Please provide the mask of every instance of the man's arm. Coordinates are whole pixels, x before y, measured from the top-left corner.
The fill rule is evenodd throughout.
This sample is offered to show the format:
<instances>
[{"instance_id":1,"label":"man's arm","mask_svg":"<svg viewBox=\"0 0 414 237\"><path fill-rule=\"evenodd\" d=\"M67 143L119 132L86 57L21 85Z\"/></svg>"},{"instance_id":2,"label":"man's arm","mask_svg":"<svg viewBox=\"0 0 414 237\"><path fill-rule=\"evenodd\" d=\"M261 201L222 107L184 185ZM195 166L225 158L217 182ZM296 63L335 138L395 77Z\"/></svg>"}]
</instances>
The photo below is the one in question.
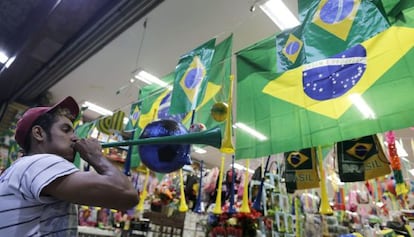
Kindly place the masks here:
<instances>
[{"instance_id":1,"label":"man's arm","mask_svg":"<svg viewBox=\"0 0 414 237\"><path fill-rule=\"evenodd\" d=\"M80 139L75 145L75 149L80 153L81 157L91 165L97 172L76 172L69 175L58 178L42 189L42 195L50 195L62 200L64 200L78 204L111 208L121 210L125 210L130 208L137 204L138 200L138 196L137 192L133 187L129 179L117 168L112 165L102 154L99 142L95 139Z\"/></svg>"}]
</instances>

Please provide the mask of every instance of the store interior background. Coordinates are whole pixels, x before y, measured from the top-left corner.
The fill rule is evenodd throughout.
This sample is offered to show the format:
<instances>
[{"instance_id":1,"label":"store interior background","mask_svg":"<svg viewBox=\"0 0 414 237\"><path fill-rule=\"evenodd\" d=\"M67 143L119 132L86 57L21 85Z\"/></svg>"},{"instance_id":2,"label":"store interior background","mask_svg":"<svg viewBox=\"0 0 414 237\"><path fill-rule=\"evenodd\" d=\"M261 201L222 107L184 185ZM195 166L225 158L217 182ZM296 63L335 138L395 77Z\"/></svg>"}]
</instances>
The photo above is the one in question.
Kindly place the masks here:
<instances>
[{"instance_id":1,"label":"store interior background","mask_svg":"<svg viewBox=\"0 0 414 237\"><path fill-rule=\"evenodd\" d=\"M137 70L143 69L158 77L163 77L174 70L180 56L213 38L217 38L218 43L233 33L233 53L281 31L264 12L258 7L253 11L258 2L253 0L149 0L145 1L131 0L112 1L108 0L70 1L31 0L23 1L7 0L0 2L0 46L12 56L16 56L15 61L8 67L0 63L0 98L2 112L7 113L7 105L15 101L27 105L46 101L53 103L69 95L74 97L80 105L87 100L114 112L120 109L129 114L130 104L137 100L139 88L148 85L140 81L130 82ZM412 164L414 151L411 144L414 130L408 128L397 131L397 139L401 139L406 152L406 157ZM207 153L201 154L192 152L193 159L202 160L210 166L219 166L221 155L217 148L207 148ZM283 0L288 7L296 16L298 9L297 1ZM87 109L84 119L93 120L101 115ZM264 159L254 159L251 167L255 169ZM233 64L232 73L236 73L235 54L233 54ZM226 159L227 167L232 159ZM234 109L235 121L238 120ZM3 127L7 121L2 120ZM44 27L50 29L45 32Z\"/></svg>"}]
</instances>

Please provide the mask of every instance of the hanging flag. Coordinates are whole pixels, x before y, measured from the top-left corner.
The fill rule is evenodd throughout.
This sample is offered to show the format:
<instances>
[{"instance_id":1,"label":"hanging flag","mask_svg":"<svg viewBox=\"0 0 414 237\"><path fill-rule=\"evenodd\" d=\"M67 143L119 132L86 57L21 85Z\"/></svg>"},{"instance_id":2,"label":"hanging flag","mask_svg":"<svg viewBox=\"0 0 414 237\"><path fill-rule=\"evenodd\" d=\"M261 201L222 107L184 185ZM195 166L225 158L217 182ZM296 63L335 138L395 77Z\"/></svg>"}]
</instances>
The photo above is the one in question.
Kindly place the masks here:
<instances>
[{"instance_id":1,"label":"hanging flag","mask_svg":"<svg viewBox=\"0 0 414 237\"><path fill-rule=\"evenodd\" d=\"M206 76L207 78L207 72L210 68L212 58L214 53L215 39L212 39L186 54L181 57L175 71L175 77L171 102L172 106L170 107L169 114L175 114L186 113L196 108L200 103L204 96L207 83Z\"/></svg>"},{"instance_id":2,"label":"hanging flag","mask_svg":"<svg viewBox=\"0 0 414 237\"><path fill-rule=\"evenodd\" d=\"M292 151L284 153L285 161L285 179L287 191L288 193L292 193L296 190L304 189L315 188L319 187L319 178L316 166L317 166L316 159L316 148L308 148L297 151Z\"/></svg>"},{"instance_id":3,"label":"hanging flag","mask_svg":"<svg viewBox=\"0 0 414 237\"><path fill-rule=\"evenodd\" d=\"M339 176L342 182L350 182L363 181L387 175L391 172L390 164L376 135L370 135L351 140L343 141L337 143L337 156Z\"/></svg>"},{"instance_id":4,"label":"hanging flag","mask_svg":"<svg viewBox=\"0 0 414 237\"><path fill-rule=\"evenodd\" d=\"M325 0L312 0L299 2L309 2L306 9L300 8L301 14L306 15L302 25L302 35L295 34L303 40L306 63L324 59L339 53L368 39L390 27L389 23L378 8L372 1L352 0L343 0L339 1Z\"/></svg>"},{"instance_id":5,"label":"hanging flag","mask_svg":"<svg viewBox=\"0 0 414 237\"><path fill-rule=\"evenodd\" d=\"M209 129L219 125L224 127L224 123L219 123L214 120L211 115L211 109L213 105L217 102L228 102L228 95L230 83L231 64L232 50L232 35L231 35L221 42L215 47L214 54L211 64L211 67L207 74L207 81L208 81L204 96L201 102L197 107L194 121L197 123L202 123ZM183 119L182 121L188 128L190 123L191 113L189 113ZM224 132L224 129L221 130Z\"/></svg>"},{"instance_id":6,"label":"hanging flag","mask_svg":"<svg viewBox=\"0 0 414 237\"><path fill-rule=\"evenodd\" d=\"M392 0L378 0L372 2L378 5L380 9L383 9L385 15L390 23L394 23L398 21L399 20L403 20L403 14L400 14L407 9L414 7L414 1L410 0L400 0L396 1Z\"/></svg>"},{"instance_id":7,"label":"hanging flag","mask_svg":"<svg viewBox=\"0 0 414 237\"><path fill-rule=\"evenodd\" d=\"M139 115L140 117L140 102L136 102L131 105L129 118L128 121L128 122L125 128L126 131L134 130L138 125Z\"/></svg>"},{"instance_id":8,"label":"hanging flag","mask_svg":"<svg viewBox=\"0 0 414 237\"><path fill-rule=\"evenodd\" d=\"M335 52L324 58L309 62L301 66L278 74L274 65L275 59L269 51L273 50L270 43L274 36L239 52L237 56L238 77L237 92L237 120L244 123L267 137L266 141L260 141L251 136L237 130L236 139L236 158L245 158L260 157L271 154L338 142L389 130L413 126L412 118L414 114L413 94L414 86L414 73L409 66L414 59L414 17L414 11L406 11L405 22L400 22L366 40L357 36L354 41L356 44L342 51ZM326 33L316 38L317 33L313 30L314 27L304 27L301 39L307 39L308 35L314 35L313 41L324 41ZM341 48L332 40L332 44L327 42L319 45L319 52L326 52ZM355 36L351 34L363 8L369 1L362 1L359 6L352 28L347 40ZM308 40L304 40L306 62L310 60ZM364 17L366 28L379 28ZM377 19L383 15L377 12Z\"/></svg>"},{"instance_id":9,"label":"hanging flag","mask_svg":"<svg viewBox=\"0 0 414 237\"><path fill-rule=\"evenodd\" d=\"M276 36L277 70L277 72L282 72L291 69L295 68L303 64L305 59L304 57L303 42L301 39L302 26L299 26L292 29L285 31L281 33Z\"/></svg>"}]
</instances>

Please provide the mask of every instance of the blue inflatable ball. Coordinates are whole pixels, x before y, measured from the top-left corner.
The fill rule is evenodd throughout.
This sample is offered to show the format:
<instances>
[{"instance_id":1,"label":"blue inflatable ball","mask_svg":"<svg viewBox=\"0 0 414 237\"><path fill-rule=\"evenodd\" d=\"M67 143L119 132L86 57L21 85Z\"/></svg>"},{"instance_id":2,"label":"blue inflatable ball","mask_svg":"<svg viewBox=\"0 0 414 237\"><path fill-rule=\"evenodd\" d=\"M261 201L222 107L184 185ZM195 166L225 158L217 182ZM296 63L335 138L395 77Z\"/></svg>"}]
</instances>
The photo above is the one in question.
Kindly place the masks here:
<instances>
[{"instance_id":1,"label":"blue inflatable ball","mask_svg":"<svg viewBox=\"0 0 414 237\"><path fill-rule=\"evenodd\" d=\"M169 173L178 170L187 164L191 164L190 151L190 144L153 144L151 145L140 145L138 150L141 158L142 163L146 165L151 170L161 173ZM150 123L145 127L140 136L140 139L159 137L183 135L188 133L187 129L182 124L175 121L166 119L167 120L158 120Z\"/></svg>"}]
</instances>

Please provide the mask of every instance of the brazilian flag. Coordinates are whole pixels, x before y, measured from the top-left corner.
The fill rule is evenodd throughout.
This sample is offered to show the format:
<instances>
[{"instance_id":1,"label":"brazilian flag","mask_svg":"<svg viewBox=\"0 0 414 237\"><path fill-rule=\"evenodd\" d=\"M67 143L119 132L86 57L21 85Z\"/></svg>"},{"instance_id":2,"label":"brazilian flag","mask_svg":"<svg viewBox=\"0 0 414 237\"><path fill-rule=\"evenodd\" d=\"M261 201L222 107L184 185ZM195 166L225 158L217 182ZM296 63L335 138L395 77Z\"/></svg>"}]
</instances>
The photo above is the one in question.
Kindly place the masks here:
<instances>
[{"instance_id":1,"label":"brazilian flag","mask_svg":"<svg viewBox=\"0 0 414 237\"><path fill-rule=\"evenodd\" d=\"M125 128L126 131L134 130L138 125L138 122L140 114L141 114L140 109L140 102L137 102L132 104L130 110L130 114L128 118L128 122Z\"/></svg>"},{"instance_id":2,"label":"brazilian flag","mask_svg":"<svg viewBox=\"0 0 414 237\"><path fill-rule=\"evenodd\" d=\"M317 165L316 154L316 148L308 148L306 149L302 149L298 151L292 151L284 153L285 161L285 179L287 191L292 194L296 190L304 189L315 188L319 187L319 178L316 166Z\"/></svg>"},{"instance_id":3,"label":"brazilian flag","mask_svg":"<svg viewBox=\"0 0 414 237\"><path fill-rule=\"evenodd\" d=\"M389 174L391 170L388 160L376 135L370 135L337 143L337 156L339 175L342 182L349 182L364 181Z\"/></svg>"},{"instance_id":4,"label":"brazilian flag","mask_svg":"<svg viewBox=\"0 0 414 237\"><path fill-rule=\"evenodd\" d=\"M299 26L292 29L285 31L281 33L276 36L276 58L277 66L276 68L277 72L281 72L295 68L301 65L305 62L305 55L303 47L303 42L301 38L302 26Z\"/></svg>"},{"instance_id":5,"label":"brazilian flag","mask_svg":"<svg viewBox=\"0 0 414 237\"><path fill-rule=\"evenodd\" d=\"M211 62L214 54L215 38L214 38L194 49L180 58L175 71L175 77L171 102L172 105L169 111L170 114L179 114L186 113L196 108L200 103L204 96L207 83L207 72L210 68Z\"/></svg>"},{"instance_id":6,"label":"brazilian flag","mask_svg":"<svg viewBox=\"0 0 414 237\"><path fill-rule=\"evenodd\" d=\"M260 141L242 132L236 131L236 157L241 159L259 157L289 151L329 144L391 130L413 126L414 108L414 72L410 66L414 60L414 8L404 10L404 21L399 21L388 28L384 15L369 1L344 1L321 1L310 8L304 18L302 34L294 34L297 38L302 40L305 56L305 63L288 71L278 72L277 67L274 41L275 37L271 37L237 53L237 120L265 135L269 140ZM347 35L338 35L334 29L324 28L328 22L342 28L339 22L346 22L342 15L350 16L343 29L350 29ZM336 4L349 4L346 11ZM335 19L329 19L330 13Z\"/></svg>"},{"instance_id":7,"label":"brazilian flag","mask_svg":"<svg viewBox=\"0 0 414 237\"><path fill-rule=\"evenodd\" d=\"M130 139L134 140L138 139L140 134L142 130L143 129L138 126L139 117L140 119L141 111L140 109L141 101L134 103L131 105L129 118L125 130L128 131L133 131L133 137ZM134 167L132 168L138 167L140 163L140 159L137 146L130 146L128 153L130 154L128 154L130 161L130 167Z\"/></svg>"},{"instance_id":8,"label":"brazilian flag","mask_svg":"<svg viewBox=\"0 0 414 237\"><path fill-rule=\"evenodd\" d=\"M212 118L211 113L211 109L214 104L218 102L222 102L227 103L229 98L231 66L232 48L233 36L231 35L216 45L215 47L210 69L207 73L207 84L204 96L201 102L196 108L195 119L193 120L197 123L202 123L209 129L219 125L223 127L222 131L224 131L224 123L219 123ZM191 117L191 113L189 113L182 119L182 123L189 127Z\"/></svg>"}]
</instances>

